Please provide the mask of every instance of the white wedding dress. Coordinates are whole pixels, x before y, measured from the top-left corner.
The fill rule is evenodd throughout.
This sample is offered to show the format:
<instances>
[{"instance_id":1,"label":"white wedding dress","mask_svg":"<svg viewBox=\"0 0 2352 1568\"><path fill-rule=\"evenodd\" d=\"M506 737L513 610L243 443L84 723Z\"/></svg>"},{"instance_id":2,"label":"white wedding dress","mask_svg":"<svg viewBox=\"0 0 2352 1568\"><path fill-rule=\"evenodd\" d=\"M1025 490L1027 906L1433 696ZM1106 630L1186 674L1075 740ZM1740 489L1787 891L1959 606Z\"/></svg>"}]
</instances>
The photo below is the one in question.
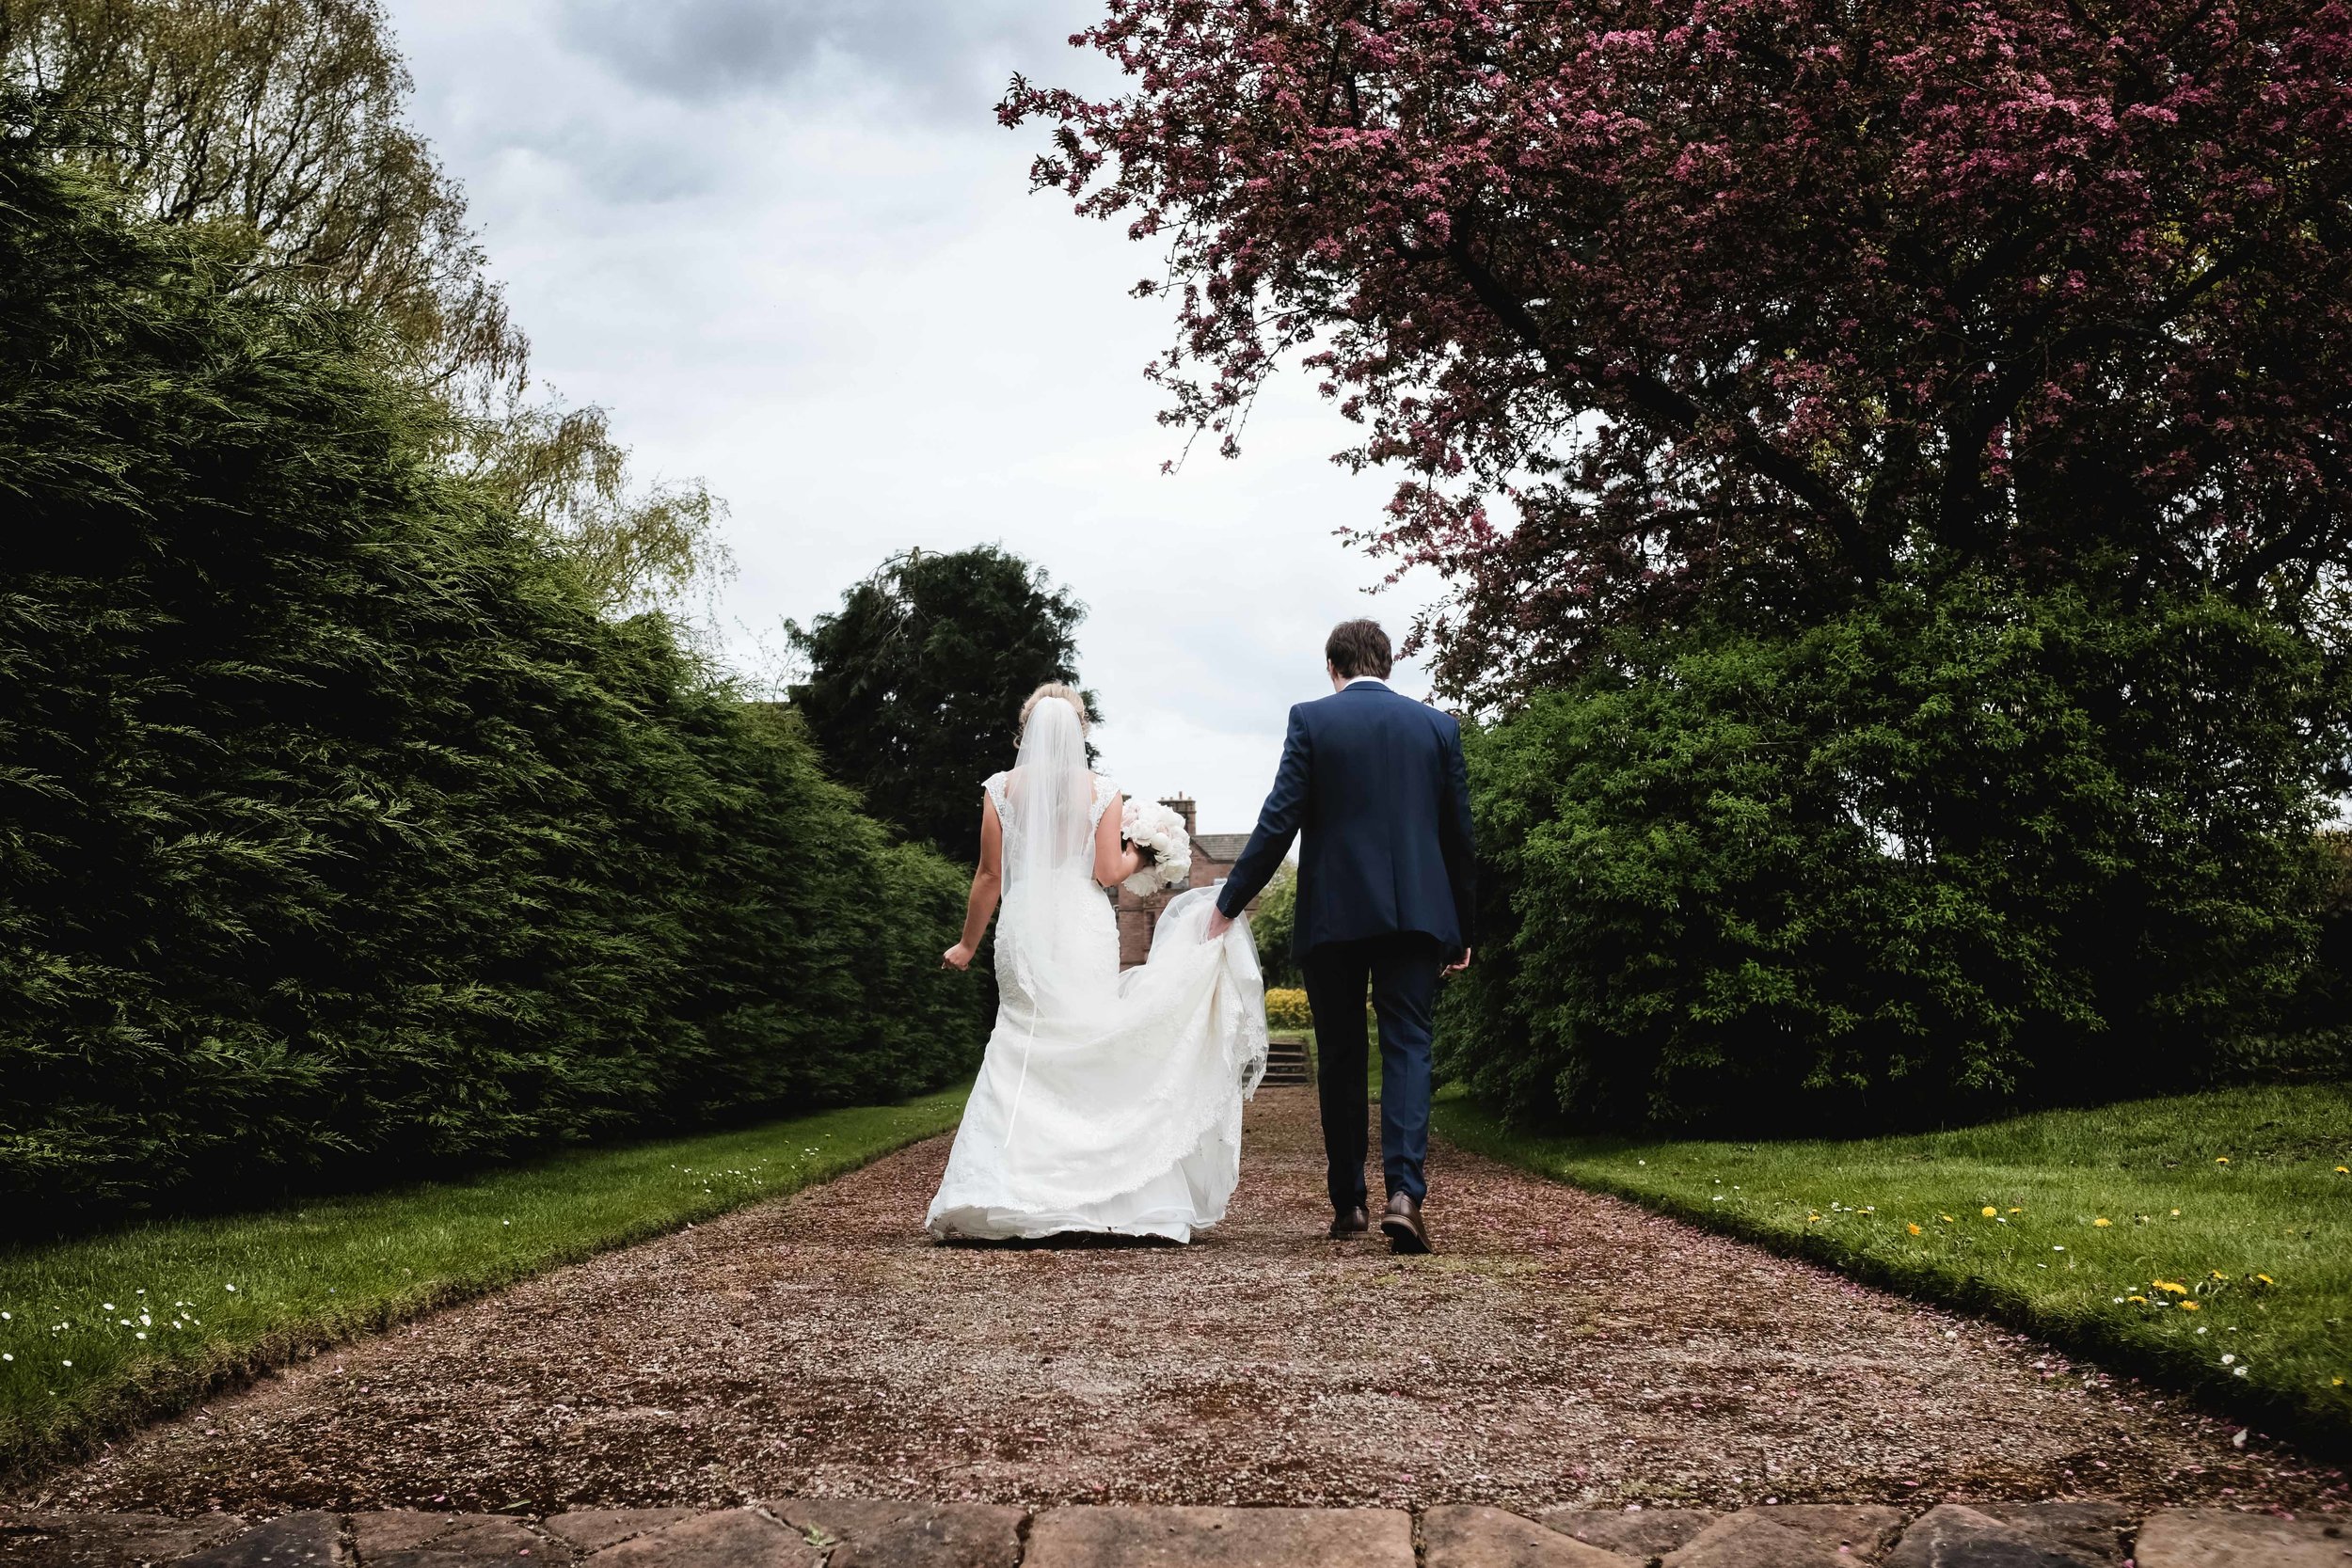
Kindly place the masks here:
<instances>
[{"instance_id":1,"label":"white wedding dress","mask_svg":"<svg viewBox=\"0 0 2352 1568\"><path fill-rule=\"evenodd\" d=\"M986 780L986 796L1003 829L1004 896L996 939L999 1014L926 1226L940 1240L1002 1240L1082 1231L1184 1241L1221 1219L1238 1178L1242 1107L1263 1075L1267 1045L1262 980L1246 919L1213 944L1202 940L1216 890L1193 888L1171 900L1158 921L1149 962L1121 975L1112 905L1092 878L1093 831L1118 791L1087 771L1082 733L1069 704L1048 699L1031 716L1015 768Z\"/></svg>"}]
</instances>

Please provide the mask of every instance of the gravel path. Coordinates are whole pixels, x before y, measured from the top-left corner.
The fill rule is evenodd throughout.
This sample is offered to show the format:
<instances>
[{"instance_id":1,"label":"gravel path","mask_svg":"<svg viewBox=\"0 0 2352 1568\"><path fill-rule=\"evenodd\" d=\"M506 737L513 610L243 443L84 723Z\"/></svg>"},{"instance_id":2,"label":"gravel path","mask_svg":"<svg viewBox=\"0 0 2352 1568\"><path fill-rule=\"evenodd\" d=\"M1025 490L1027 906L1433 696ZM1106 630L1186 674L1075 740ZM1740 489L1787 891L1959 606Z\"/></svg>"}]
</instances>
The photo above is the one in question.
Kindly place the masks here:
<instances>
[{"instance_id":1,"label":"gravel path","mask_svg":"<svg viewBox=\"0 0 2352 1568\"><path fill-rule=\"evenodd\" d=\"M2095 1496L2133 1502L2344 1507L2345 1476L2258 1436L2234 1449L2231 1428L2031 1341L1658 1216L1441 1148L1432 1161L1435 1258L1395 1260L1379 1243L1324 1243L1319 1147L1310 1090L1268 1089L1250 1111L1243 1182L1229 1223L1192 1247L941 1248L925 1242L918 1221L946 1157L945 1139L917 1146L826 1186L577 1266L308 1363L21 1488L12 1500L57 1509L275 1512L403 1507L506 1511L720 1504L786 1495L953 1499L1350 1505L1798 1502Z\"/></svg>"}]
</instances>

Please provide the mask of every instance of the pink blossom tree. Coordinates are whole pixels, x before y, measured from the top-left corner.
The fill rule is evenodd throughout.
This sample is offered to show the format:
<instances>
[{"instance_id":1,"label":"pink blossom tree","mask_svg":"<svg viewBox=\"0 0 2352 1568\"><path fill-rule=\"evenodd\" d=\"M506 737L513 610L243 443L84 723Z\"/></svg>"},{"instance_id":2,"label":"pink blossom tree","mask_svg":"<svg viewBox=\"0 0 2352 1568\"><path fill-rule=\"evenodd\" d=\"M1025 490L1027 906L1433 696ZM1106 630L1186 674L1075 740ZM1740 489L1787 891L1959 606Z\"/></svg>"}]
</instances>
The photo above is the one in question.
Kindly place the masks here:
<instances>
[{"instance_id":1,"label":"pink blossom tree","mask_svg":"<svg viewBox=\"0 0 2352 1568\"><path fill-rule=\"evenodd\" d=\"M1216 435L1230 453L1258 388L1285 361L1302 361L1363 434L1340 460L1403 470L1392 504L1361 536L1398 565L1435 565L1456 592L1428 626L1449 688L1486 699L1581 666L1610 628L1676 625L1701 600L1756 616L1822 614L1897 573L1970 567L2112 597L2217 591L2308 628L2331 617L2352 522L2352 10L2338 0L1111 0L1107 19L1078 37L1128 72L1130 90L1103 102L1015 80L999 116L1053 128L1033 177L1167 253L1167 273L1137 287L1173 299L1179 332L1151 372L1171 390L1166 420Z\"/></svg>"}]
</instances>

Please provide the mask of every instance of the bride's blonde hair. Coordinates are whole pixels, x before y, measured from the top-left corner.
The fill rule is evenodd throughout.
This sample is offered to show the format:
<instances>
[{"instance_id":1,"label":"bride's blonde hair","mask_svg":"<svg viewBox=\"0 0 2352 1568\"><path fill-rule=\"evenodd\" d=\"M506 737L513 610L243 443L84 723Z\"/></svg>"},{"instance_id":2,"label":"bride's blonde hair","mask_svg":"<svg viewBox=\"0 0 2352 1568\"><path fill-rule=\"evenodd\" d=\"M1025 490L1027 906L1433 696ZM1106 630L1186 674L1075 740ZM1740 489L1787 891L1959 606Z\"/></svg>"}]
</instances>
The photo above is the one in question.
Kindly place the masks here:
<instances>
[{"instance_id":1,"label":"bride's blonde hair","mask_svg":"<svg viewBox=\"0 0 2352 1568\"><path fill-rule=\"evenodd\" d=\"M1025 732L1031 716L1041 703L1050 699L1059 699L1070 704L1078 716L1082 734L1091 728L1083 693L1067 684L1056 682L1040 685L1025 702L1020 712L1020 726Z\"/></svg>"}]
</instances>

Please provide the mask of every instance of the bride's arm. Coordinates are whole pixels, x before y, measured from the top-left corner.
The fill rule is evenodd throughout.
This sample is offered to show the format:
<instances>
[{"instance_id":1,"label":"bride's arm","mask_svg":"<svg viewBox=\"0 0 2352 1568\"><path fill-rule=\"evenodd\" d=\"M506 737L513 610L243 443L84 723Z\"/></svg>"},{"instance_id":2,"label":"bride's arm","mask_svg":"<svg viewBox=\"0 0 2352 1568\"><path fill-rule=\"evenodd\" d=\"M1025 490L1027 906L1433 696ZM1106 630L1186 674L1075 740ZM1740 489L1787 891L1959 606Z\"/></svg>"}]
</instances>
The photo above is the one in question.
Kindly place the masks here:
<instances>
[{"instance_id":1,"label":"bride's arm","mask_svg":"<svg viewBox=\"0 0 2352 1568\"><path fill-rule=\"evenodd\" d=\"M968 969L998 902L1001 891L1002 831L993 802L984 796L980 855L968 896L966 914L961 941L943 955L944 965L961 971Z\"/></svg>"},{"instance_id":2,"label":"bride's arm","mask_svg":"<svg viewBox=\"0 0 2352 1568\"><path fill-rule=\"evenodd\" d=\"M1105 889L1115 886L1140 869L1144 863L1141 852L1122 842L1123 797L1115 795L1105 808L1096 829L1094 878Z\"/></svg>"}]
</instances>

